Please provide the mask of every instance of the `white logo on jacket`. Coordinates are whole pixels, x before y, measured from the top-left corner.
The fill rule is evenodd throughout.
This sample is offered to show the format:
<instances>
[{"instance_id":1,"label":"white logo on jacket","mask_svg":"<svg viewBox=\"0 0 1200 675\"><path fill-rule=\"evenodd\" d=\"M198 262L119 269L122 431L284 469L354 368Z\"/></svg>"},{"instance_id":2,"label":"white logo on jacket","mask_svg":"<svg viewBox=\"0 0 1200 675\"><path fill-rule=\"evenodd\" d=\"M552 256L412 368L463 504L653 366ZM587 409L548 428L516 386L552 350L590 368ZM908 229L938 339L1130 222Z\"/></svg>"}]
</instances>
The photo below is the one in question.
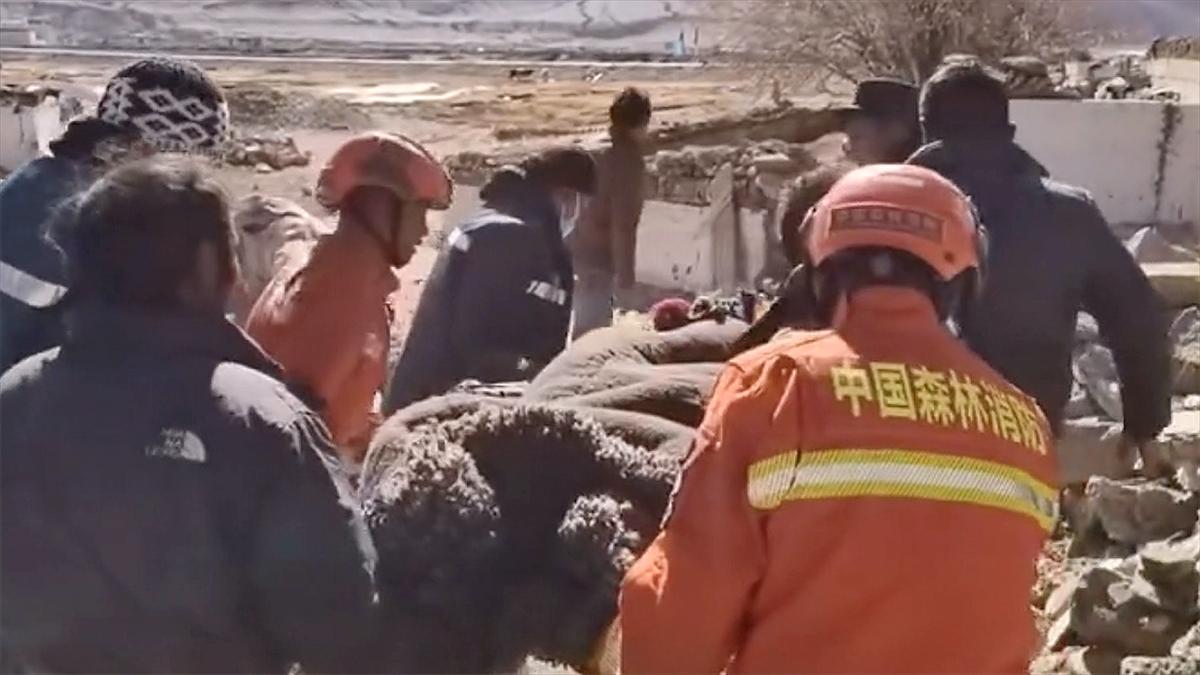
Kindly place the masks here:
<instances>
[{"instance_id":1,"label":"white logo on jacket","mask_svg":"<svg viewBox=\"0 0 1200 675\"><path fill-rule=\"evenodd\" d=\"M168 428L160 431L159 435L155 442L145 448L145 456L150 457L162 457L198 463L204 463L206 459L206 449L199 437L193 432L181 429Z\"/></svg>"}]
</instances>

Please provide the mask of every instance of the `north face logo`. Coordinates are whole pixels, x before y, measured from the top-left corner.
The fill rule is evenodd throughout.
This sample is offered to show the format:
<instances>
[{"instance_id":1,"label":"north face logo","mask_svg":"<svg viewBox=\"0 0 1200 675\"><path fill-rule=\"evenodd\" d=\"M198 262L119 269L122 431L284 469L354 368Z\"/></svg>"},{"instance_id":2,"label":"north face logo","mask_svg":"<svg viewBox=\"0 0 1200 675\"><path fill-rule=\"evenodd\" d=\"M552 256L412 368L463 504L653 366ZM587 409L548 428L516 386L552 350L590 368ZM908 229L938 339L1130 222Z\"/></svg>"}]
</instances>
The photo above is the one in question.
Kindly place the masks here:
<instances>
[{"instance_id":1,"label":"north face logo","mask_svg":"<svg viewBox=\"0 0 1200 675\"><path fill-rule=\"evenodd\" d=\"M162 429L156 442L146 447L145 452L146 457L162 457L200 463L206 462L206 450L198 436L191 431L179 429Z\"/></svg>"}]
</instances>

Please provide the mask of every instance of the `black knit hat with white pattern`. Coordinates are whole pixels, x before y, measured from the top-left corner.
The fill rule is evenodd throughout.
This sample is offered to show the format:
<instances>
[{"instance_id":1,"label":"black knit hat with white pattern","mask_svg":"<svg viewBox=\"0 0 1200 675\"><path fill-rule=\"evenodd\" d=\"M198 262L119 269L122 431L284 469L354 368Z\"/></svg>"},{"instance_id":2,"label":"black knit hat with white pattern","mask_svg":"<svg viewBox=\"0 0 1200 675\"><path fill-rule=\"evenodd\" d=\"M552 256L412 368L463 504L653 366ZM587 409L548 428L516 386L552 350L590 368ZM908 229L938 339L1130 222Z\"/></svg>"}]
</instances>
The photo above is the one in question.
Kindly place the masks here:
<instances>
[{"instance_id":1,"label":"black knit hat with white pattern","mask_svg":"<svg viewBox=\"0 0 1200 675\"><path fill-rule=\"evenodd\" d=\"M195 64L174 58L156 57L140 60L124 67L110 81L98 105L97 118L110 124L133 131L160 151L175 152L208 152L218 149L227 139L229 128L228 108L219 87Z\"/></svg>"}]
</instances>

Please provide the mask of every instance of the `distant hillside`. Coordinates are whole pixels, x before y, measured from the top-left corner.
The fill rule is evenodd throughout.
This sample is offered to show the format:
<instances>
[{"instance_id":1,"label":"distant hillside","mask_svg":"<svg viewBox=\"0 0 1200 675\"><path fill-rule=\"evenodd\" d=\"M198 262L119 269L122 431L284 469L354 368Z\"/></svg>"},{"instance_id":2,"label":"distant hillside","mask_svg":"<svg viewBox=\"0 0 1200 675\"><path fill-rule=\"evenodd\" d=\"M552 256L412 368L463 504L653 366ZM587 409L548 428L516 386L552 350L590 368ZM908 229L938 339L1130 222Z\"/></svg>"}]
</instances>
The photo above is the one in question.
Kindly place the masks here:
<instances>
[{"instance_id":1,"label":"distant hillside","mask_svg":"<svg viewBox=\"0 0 1200 675\"><path fill-rule=\"evenodd\" d=\"M271 49L271 41L312 41L315 47L393 46L435 50L513 50L558 49L593 51L664 53L682 34L688 47L711 47L721 30L705 17L707 0L0 0L0 13L6 19L30 19L50 43L86 46L129 46L143 43L157 48L173 46L222 48L241 39ZM1146 44L1157 35L1200 35L1200 0L1060 0L1084 9L1102 22L1107 33L1128 44Z\"/></svg>"},{"instance_id":2,"label":"distant hillside","mask_svg":"<svg viewBox=\"0 0 1200 675\"><path fill-rule=\"evenodd\" d=\"M328 41L348 43L390 43L435 48L566 48L665 52L665 44L685 33L689 44L695 39L701 3L675 0L124 0L2 0L4 18L28 18L46 27L50 41L81 44L128 40L131 34L177 34L182 42L193 42L198 36L216 44L237 36L273 39Z\"/></svg>"}]
</instances>

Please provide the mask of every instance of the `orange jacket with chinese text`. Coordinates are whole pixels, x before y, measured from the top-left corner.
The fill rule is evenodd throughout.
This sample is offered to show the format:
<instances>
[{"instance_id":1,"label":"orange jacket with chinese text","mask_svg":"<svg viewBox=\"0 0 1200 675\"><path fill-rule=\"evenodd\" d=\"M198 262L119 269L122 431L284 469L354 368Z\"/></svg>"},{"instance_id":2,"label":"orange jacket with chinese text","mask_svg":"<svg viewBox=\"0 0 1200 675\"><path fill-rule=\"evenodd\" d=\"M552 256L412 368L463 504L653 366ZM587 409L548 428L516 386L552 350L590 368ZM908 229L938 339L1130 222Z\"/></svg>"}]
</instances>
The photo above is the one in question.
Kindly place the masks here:
<instances>
[{"instance_id":1,"label":"orange jacket with chinese text","mask_svg":"<svg viewBox=\"0 0 1200 675\"><path fill-rule=\"evenodd\" d=\"M1050 432L1034 401L1004 381L941 326L929 301L914 290L874 286L855 293L828 331L787 334L732 361L720 379L662 533L627 575L620 598L623 672L918 673L1025 673L1038 641L1029 602L1037 555L1057 515L1057 498Z\"/></svg>"},{"instance_id":2,"label":"orange jacket with chinese text","mask_svg":"<svg viewBox=\"0 0 1200 675\"><path fill-rule=\"evenodd\" d=\"M390 321L387 299L399 284L379 245L360 228L341 226L333 234L322 236L308 255L286 263L253 306L245 330L282 366L289 378L306 387L320 399L320 412L340 450L354 461L360 460L374 426L372 422L374 397L385 381L390 341Z\"/></svg>"}]
</instances>

